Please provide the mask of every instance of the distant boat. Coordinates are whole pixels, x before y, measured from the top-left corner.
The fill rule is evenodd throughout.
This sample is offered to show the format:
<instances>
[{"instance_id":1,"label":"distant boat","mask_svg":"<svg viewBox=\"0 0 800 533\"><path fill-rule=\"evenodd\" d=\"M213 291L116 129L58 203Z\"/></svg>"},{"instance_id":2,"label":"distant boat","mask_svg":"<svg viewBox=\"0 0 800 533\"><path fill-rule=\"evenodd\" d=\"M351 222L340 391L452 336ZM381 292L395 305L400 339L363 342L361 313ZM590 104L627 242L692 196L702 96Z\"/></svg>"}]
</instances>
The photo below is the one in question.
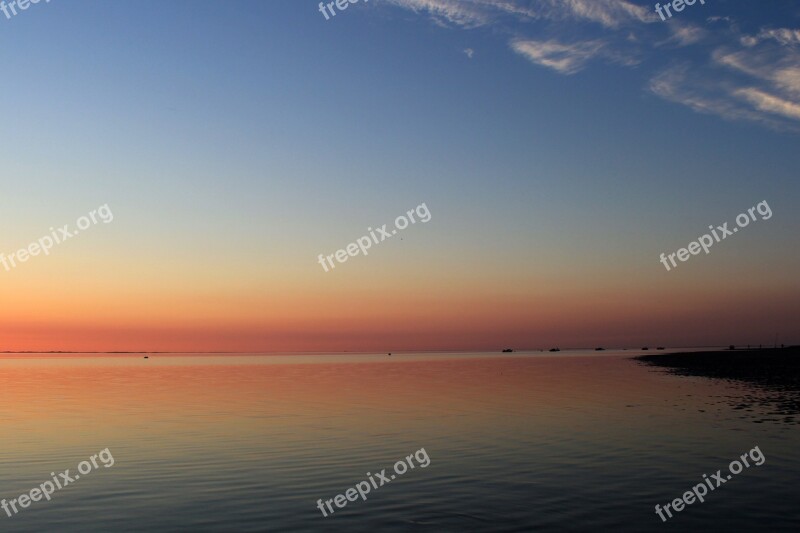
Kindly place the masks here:
<instances>
[{"instance_id":1,"label":"distant boat","mask_svg":"<svg viewBox=\"0 0 800 533\"><path fill-rule=\"evenodd\" d=\"M663 350L666 348L662 347L657 347L657 350Z\"/></svg>"},{"instance_id":2,"label":"distant boat","mask_svg":"<svg viewBox=\"0 0 800 533\"><path fill-rule=\"evenodd\" d=\"M643 346L642 350L646 351L650 349L648 347L644 347Z\"/></svg>"},{"instance_id":3,"label":"distant boat","mask_svg":"<svg viewBox=\"0 0 800 533\"><path fill-rule=\"evenodd\" d=\"M149 356L144 356L144 359L149 359Z\"/></svg>"},{"instance_id":4,"label":"distant boat","mask_svg":"<svg viewBox=\"0 0 800 533\"><path fill-rule=\"evenodd\" d=\"M513 349L509 349L511 348L507 349L503 349L502 352L503 353L509 353L513 352Z\"/></svg>"},{"instance_id":5,"label":"distant boat","mask_svg":"<svg viewBox=\"0 0 800 533\"><path fill-rule=\"evenodd\" d=\"M601 347L597 347L596 349L595 347L595 351L605 351L605 348Z\"/></svg>"},{"instance_id":6,"label":"distant boat","mask_svg":"<svg viewBox=\"0 0 800 533\"><path fill-rule=\"evenodd\" d=\"M553 352L560 352L560 349L558 348L552 348L548 351Z\"/></svg>"}]
</instances>

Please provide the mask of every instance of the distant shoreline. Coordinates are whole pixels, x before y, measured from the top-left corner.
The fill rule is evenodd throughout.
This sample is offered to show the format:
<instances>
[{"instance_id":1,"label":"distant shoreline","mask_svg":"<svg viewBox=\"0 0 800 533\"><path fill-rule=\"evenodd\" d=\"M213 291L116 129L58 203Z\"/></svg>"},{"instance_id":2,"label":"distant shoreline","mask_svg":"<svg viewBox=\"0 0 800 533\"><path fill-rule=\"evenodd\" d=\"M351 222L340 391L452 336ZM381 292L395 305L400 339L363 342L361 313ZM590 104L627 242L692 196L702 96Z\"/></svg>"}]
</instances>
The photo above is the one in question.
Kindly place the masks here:
<instances>
[{"instance_id":1,"label":"distant shoreline","mask_svg":"<svg viewBox=\"0 0 800 533\"><path fill-rule=\"evenodd\" d=\"M772 389L800 391L800 345L783 348L774 348L697 352L670 353L642 355L632 358L645 364L665 368L672 374L688 376L697 376L742 381L759 385Z\"/></svg>"}]
</instances>

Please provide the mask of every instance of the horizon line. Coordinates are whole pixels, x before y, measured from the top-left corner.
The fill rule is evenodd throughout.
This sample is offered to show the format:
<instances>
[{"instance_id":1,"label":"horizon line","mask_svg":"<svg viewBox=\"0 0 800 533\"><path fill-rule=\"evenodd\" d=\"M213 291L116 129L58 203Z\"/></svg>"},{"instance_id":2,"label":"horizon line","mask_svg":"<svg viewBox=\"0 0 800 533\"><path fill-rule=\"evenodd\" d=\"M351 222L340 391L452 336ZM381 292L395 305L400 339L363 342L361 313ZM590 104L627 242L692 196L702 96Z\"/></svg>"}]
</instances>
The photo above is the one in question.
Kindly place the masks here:
<instances>
[{"instance_id":1,"label":"horizon line","mask_svg":"<svg viewBox=\"0 0 800 533\"><path fill-rule=\"evenodd\" d=\"M0 354L212 354L228 354L247 355L270 354L365 354L388 353L461 353L502 352L502 348L494 350L480 349L427 349L411 350L383 351L369 350L363 351L359 350L347 351L249 351L175 351L121 350L103 351L94 350L90 351L72 350L38 350L0 351ZM728 348L735 345L693 345L664 347L664 349L714 348ZM548 352L550 349L534 348L522 348L504 353L527 352ZM587 350L596 351L598 347L571 347L565 348L555 347L562 351L576 351ZM644 348L628 347L601 347L605 350L643 350L652 348L648 346ZM777 344L773 343L768 345L761 344L757 345L762 348L778 348ZM751 349L755 349L756 345L737 345L741 347L746 346ZM780 347L791 347L796 345L792 343Z\"/></svg>"}]
</instances>

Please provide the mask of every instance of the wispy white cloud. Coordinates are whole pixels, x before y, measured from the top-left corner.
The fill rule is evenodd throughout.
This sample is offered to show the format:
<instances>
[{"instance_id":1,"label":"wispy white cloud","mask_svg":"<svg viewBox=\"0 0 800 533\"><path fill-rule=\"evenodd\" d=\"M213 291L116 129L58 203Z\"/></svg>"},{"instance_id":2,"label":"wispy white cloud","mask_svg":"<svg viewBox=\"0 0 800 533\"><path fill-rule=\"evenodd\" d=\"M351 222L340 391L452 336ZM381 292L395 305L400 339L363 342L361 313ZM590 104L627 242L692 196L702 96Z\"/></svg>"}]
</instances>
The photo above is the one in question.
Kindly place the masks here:
<instances>
[{"instance_id":1,"label":"wispy white cloud","mask_svg":"<svg viewBox=\"0 0 800 533\"><path fill-rule=\"evenodd\" d=\"M448 23L468 28L474 28L488 24L492 19L492 10L479 1L437 0L388 0L393 4L417 13L426 13L439 23Z\"/></svg>"},{"instance_id":2,"label":"wispy white cloud","mask_svg":"<svg viewBox=\"0 0 800 533\"><path fill-rule=\"evenodd\" d=\"M800 66L791 66L789 67L777 69L772 76L773 81L777 87L800 98Z\"/></svg>"},{"instance_id":3,"label":"wispy white cloud","mask_svg":"<svg viewBox=\"0 0 800 533\"><path fill-rule=\"evenodd\" d=\"M648 9L625 0L548 0L551 8L550 14L569 15L576 18L598 23L608 28L618 28L631 22L646 23L654 22L656 19L655 14Z\"/></svg>"},{"instance_id":4,"label":"wispy white cloud","mask_svg":"<svg viewBox=\"0 0 800 533\"><path fill-rule=\"evenodd\" d=\"M711 56L715 62L734 71L748 75L765 85L770 86L773 92L785 92L790 95L800 96L800 51L790 48L778 48L766 46L759 49L747 48L737 51L721 48L714 51Z\"/></svg>"},{"instance_id":5,"label":"wispy white cloud","mask_svg":"<svg viewBox=\"0 0 800 533\"><path fill-rule=\"evenodd\" d=\"M438 21L466 27L479 27L496 21L506 14L520 21L542 19L553 20L572 19L593 22L608 28L619 28L627 24L655 22L656 17L649 9L626 0L444 0L388 0L393 4L420 13L426 13Z\"/></svg>"},{"instance_id":6,"label":"wispy white cloud","mask_svg":"<svg viewBox=\"0 0 800 533\"><path fill-rule=\"evenodd\" d=\"M706 20L713 23L718 22L725 22L732 23L733 19L731 17L727 16L711 16L706 18Z\"/></svg>"},{"instance_id":7,"label":"wispy white cloud","mask_svg":"<svg viewBox=\"0 0 800 533\"><path fill-rule=\"evenodd\" d=\"M743 45L750 47L754 46L765 40L773 40L785 46L796 46L800 45L800 29L778 28L772 29L763 29L755 36L746 35L742 37L741 41Z\"/></svg>"},{"instance_id":8,"label":"wispy white cloud","mask_svg":"<svg viewBox=\"0 0 800 533\"><path fill-rule=\"evenodd\" d=\"M573 74L581 70L587 61L599 54L604 45L602 41L586 41L567 44L555 41L513 40L510 47L516 52L524 56L533 63L553 69L563 74Z\"/></svg>"},{"instance_id":9,"label":"wispy white cloud","mask_svg":"<svg viewBox=\"0 0 800 533\"><path fill-rule=\"evenodd\" d=\"M747 35L740 37L740 42L743 46L747 47L751 47L755 46L759 43L759 39L756 37L748 35Z\"/></svg>"},{"instance_id":10,"label":"wispy white cloud","mask_svg":"<svg viewBox=\"0 0 800 533\"><path fill-rule=\"evenodd\" d=\"M734 18L727 16L710 16L704 28L677 18L666 24L661 22L649 3L642 0L387 0L393 5L429 17L438 24L467 29L486 27L508 39L510 48L533 63L563 75L574 75L594 62L634 67L646 60L657 61L666 54L678 54L680 48L691 46L692 55L672 59L680 65L660 69L651 75L647 87L653 94L703 113L711 113L730 119L757 121L774 127L800 129L800 29L763 27L755 34L742 33ZM581 36L570 40L562 37L569 34ZM474 52L467 48L464 52L471 59Z\"/></svg>"},{"instance_id":11,"label":"wispy white cloud","mask_svg":"<svg viewBox=\"0 0 800 533\"><path fill-rule=\"evenodd\" d=\"M705 29L692 25L691 25L677 23L668 25L672 34L671 38L666 41L681 46L686 46L698 43L706 37L708 33Z\"/></svg>"},{"instance_id":12,"label":"wispy white cloud","mask_svg":"<svg viewBox=\"0 0 800 533\"><path fill-rule=\"evenodd\" d=\"M531 20L541 18L541 13L535 10L529 5L520 4L516 3L512 0L497 0L495 1L490 1L493 7L499 11L505 13L512 15L524 20L526 19Z\"/></svg>"},{"instance_id":13,"label":"wispy white cloud","mask_svg":"<svg viewBox=\"0 0 800 533\"><path fill-rule=\"evenodd\" d=\"M714 113L729 119L745 119L757 121L772 127L800 131L800 51L775 39L758 39L754 45L739 38L739 49L729 46L719 46L710 53L710 64L675 67L663 71L651 79L650 90L662 98L686 105L698 111Z\"/></svg>"},{"instance_id":14,"label":"wispy white cloud","mask_svg":"<svg viewBox=\"0 0 800 533\"><path fill-rule=\"evenodd\" d=\"M474 55L474 50L470 48L466 48L463 52L467 55L468 59L472 59L472 58Z\"/></svg>"},{"instance_id":15,"label":"wispy white cloud","mask_svg":"<svg viewBox=\"0 0 800 533\"><path fill-rule=\"evenodd\" d=\"M783 117L800 120L800 104L784 99L780 97L755 88L745 88L734 91L735 95L742 98L750 103L759 110L783 116Z\"/></svg>"},{"instance_id":16,"label":"wispy white cloud","mask_svg":"<svg viewBox=\"0 0 800 533\"><path fill-rule=\"evenodd\" d=\"M717 115L727 119L732 119L736 120L745 119L765 122L772 126L777 126L776 122L766 119L758 114L753 112L729 98L729 92L722 87L710 85L691 71L689 65L683 64L665 69L650 80L649 89L658 96L666 100L684 105L697 112Z\"/></svg>"}]
</instances>

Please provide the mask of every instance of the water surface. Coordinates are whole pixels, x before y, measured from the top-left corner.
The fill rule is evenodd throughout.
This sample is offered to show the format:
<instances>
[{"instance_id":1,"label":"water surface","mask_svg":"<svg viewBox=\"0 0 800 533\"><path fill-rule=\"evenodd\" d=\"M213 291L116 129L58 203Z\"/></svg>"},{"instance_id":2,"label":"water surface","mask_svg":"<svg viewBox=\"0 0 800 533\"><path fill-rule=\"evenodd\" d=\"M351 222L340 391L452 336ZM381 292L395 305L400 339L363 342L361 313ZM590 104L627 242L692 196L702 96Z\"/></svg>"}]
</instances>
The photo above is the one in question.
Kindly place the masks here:
<instances>
[{"instance_id":1,"label":"water surface","mask_svg":"<svg viewBox=\"0 0 800 533\"><path fill-rule=\"evenodd\" d=\"M114 456L115 466L96 471L10 518L0 511L1 531L440 531L623 530L627 531L796 530L800 527L800 498L795 486L800 474L798 426L782 424L756 403L746 412L735 409L736 398L759 393L745 384L670 375L628 359L640 351L500 354L178 355L0 355L0 498L12 499L107 447ZM653 509L677 497L758 444L767 462L744 472L663 525ZM417 468L326 518L316 507L317 500L331 498L423 447L432 461L427 468Z\"/></svg>"}]
</instances>

